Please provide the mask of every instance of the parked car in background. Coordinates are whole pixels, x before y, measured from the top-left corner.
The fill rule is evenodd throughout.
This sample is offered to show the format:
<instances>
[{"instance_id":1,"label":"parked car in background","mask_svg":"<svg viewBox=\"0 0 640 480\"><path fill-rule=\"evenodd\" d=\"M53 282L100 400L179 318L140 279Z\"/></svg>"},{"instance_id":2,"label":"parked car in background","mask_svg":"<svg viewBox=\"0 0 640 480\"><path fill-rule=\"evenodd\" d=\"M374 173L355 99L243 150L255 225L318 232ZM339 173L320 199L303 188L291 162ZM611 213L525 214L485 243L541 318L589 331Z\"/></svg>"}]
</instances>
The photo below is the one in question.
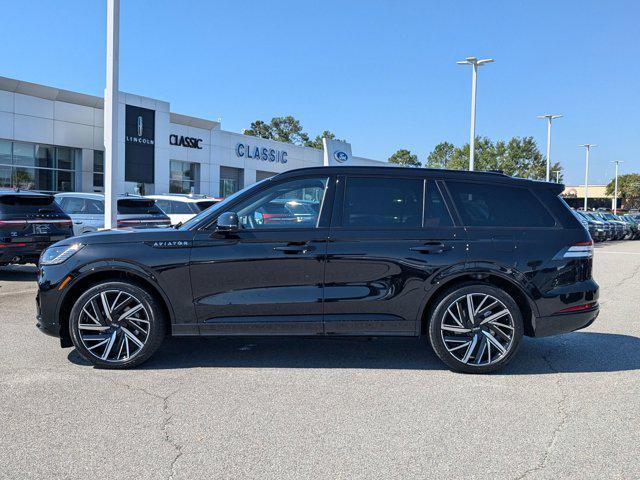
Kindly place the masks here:
<instances>
[{"instance_id":1,"label":"parked car in background","mask_svg":"<svg viewBox=\"0 0 640 480\"><path fill-rule=\"evenodd\" d=\"M74 235L79 235L97 231L104 227L104 195L97 193L69 192L56 194L55 199L65 213L72 219ZM169 217L156 205L154 200L136 195L125 194L117 196L117 228L137 228L162 227L171 225Z\"/></svg>"},{"instance_id":2,"label":"parked car in background","mask_svg":"<svg viewBox=\"0 0 640 480\"><path fill-rule=\"evenodd\" d=\"M454 371L483 373L498 369L513 359L524 335L540 337L582 329L597 318L599 287L592 277L593 240L560 197L562 185L514 178L498 173L386 167L319 167L288 171L239 191L176 228L100 232L61 242L43 253L38 279L38 328L61 339L61 346L75 346L78 353L92 364L105 368L129 368L146 361L160 346L166 334L181 336L381 336L426 336L437 356ZM286 210L276 223L265 222L264 213L281 210ZM287 202L311 201L301 212L287 208Z\"/></svg>"},{"instance_id":3,"label":"parked car in background","mask_svg":"<svg viewBox=\"0 0 640 480\"><path fill-rule=\"evenodd\" d=\"M0 192L0 266L10 264L36 263L42 251L53 243L67 238L73 235L71 219L60 208L55 202L52 195L26 191L5 190Z\"/></svg>"},{"instance_id":4,"label":"parked car in background","mask_svg":"<svg viewBox=\"0 0 640 480\"><path fill-rule=\"evenodd\" d=\"M640 238L640 226L637 219L632 216L628 214L626 214L621 216L621 218L628 222L632 231L632 239L636 239Z\"/></svg>"},{"instance_id":5,"label":"parked car in background","mask_svg":"<svg viewBox=\"0 0 640 480\"><path fill-rule=\"evenodd\" d=\"M605 220L598 215L593 212L580 210L579 212L587 218L590 219L598 225L603 231L601 238L602 241L612 240L615 235L615 226L611 223Z\"/></svg>"},{"instance_id":6,"label":"parked car in background","mask_svg":"<svg viewBox=\"0 0 640 480\"><path fill-rule=\"evenodd\" d=\"M189 194L191 195L171 194L161 194L157 195L148 195L145 197L155 200L156 204L165 214L169 216L172 225L183 223L187 221L196 215L222 200L222 198L216 198L203 195Z\"/></svg>"},{"instance_id":7,"label":"parked car in background","mask_svg":"<svg viewBox=\"0 0 640 480\"><path fill-rule=\"evenodd\" d=\"M582 211L573 210L574 214L582 224L588 231L592 239L597 242L604 241L606 237L604 229L601 221L599 226L595 220L588 216Z\"/></svg>"},{"instance_id":8,"label":"parked car in background","mask_svg":"<svg viewBox=\"0 0 640 480\"><path fill-rule=\"evenodd\" d=\"M611 212L607 211L599 211L600 215L604 218L616 225L616 230L618 233L617 239L620 240L627 238L631 232L630 226L624 221Z\"/></svg>"}]
</instances>

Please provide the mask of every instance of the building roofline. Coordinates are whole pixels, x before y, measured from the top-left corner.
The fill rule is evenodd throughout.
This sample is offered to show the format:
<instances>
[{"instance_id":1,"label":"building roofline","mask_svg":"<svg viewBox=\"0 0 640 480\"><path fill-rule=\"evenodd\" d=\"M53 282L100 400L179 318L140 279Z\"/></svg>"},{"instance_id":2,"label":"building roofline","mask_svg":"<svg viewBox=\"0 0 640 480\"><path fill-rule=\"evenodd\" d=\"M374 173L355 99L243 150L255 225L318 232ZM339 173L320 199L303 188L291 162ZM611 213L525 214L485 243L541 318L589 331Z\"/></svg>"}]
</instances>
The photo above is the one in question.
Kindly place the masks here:
<instances>
[{"instance_id":1,"label":"building roofline","mask_svg":"<svg viewBox=\"0 0 640 480\"><path fill-rule=\"evenodd\" d=\"M97 108L103 108L104 102L103 98L48 86L0 76L0 90L3 90L55 101L59 101Z\"/></svg>"}]
</instances>

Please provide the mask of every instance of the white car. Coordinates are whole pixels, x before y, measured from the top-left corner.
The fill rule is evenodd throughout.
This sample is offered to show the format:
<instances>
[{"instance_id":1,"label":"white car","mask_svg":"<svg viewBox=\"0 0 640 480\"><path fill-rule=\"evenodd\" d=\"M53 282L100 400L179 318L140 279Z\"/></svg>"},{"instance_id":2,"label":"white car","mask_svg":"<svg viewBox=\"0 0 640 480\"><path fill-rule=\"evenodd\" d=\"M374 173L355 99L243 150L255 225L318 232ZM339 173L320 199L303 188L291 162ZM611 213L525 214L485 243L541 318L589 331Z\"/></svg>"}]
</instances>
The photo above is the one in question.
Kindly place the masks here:
<instances>
[{"instance_id":1,"label":"white car","mask_svg":"<svg viewBox=\"0 0 640 480\"><path fill-rule=\"evenodd\" d=\"M185 222L193 217L197 214L222 200L221 198L216 198L200 195L161 194L157 195L147 195L146 198L154 199L157 205L171 220L172 225Z\"/></svg>"},{"instance_id":2,"label":"white car","mask_svg":"<svg viewBox=\"0 0 640 480\"><path fill-rule=\"evenodd\" d=\"M55 201L72 220L74 236L97 231L104 227L104 195L100 193L69 192L55 194ZM147 198L135 195L117 195L117 228L135 228L166 227L170 226L170 220L154 202Z\"/></svg>"}]
</instances>

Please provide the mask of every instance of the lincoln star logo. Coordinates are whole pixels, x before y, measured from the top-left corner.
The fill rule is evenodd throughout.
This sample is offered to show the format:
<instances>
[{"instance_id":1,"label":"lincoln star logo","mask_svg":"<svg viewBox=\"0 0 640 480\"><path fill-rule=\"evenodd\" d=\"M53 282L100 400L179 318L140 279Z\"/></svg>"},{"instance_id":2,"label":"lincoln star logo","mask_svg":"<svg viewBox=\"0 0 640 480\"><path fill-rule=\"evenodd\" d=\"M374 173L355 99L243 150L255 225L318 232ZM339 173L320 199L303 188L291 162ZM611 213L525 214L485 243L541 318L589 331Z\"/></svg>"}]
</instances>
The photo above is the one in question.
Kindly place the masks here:
<instances>
[{"instance_id":1,"label":"lincoln star logo","mask_svg":"<svg viewBox=\"0 0 640 480\"><path fill-rule=\"evenodd\" d=\"M343 151L335 151L333 155L335 160L341 163L343 163L347 161L349 157L347 153Z\"/></svg>"},{"instance_id":2,"label":"lincoln star logo","mask_svg":"<svg viewBox=\"0 0 640 480\"><path fill-rule=\"evenodd\" d=\"M191 246L191 241L155 241L146 243L155 248L186 248Z\"/></svg>"},{"instance_id":3,"label":"lincoln star logo","mask_svg":"<svg viewBox=\"0 0 640 480\"><path fill-rule=\"evenodd\" d=\"M137 132L138 136L142 136L143 134L143 118L142 116L138 116L137 119Z\"/></svg>"}]
</instances>

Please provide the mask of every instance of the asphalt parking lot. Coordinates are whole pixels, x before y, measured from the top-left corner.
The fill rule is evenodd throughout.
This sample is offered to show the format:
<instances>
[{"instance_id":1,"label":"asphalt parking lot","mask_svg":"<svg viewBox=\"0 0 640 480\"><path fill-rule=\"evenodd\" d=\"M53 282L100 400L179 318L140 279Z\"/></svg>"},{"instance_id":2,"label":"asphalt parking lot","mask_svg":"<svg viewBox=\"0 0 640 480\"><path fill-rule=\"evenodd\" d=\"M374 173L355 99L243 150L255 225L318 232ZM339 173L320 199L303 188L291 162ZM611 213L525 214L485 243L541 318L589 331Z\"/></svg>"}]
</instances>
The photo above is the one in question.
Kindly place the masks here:
<instances>
[{"instance_id":1,"label":"asphalt parking lot","mask_svg":"<svg viewBox=\"0 0 640 480\"><path fill-rule=\"evenodd\" d=\"M571 478L640 478L640 408L640 241L596 245L594 275L601 287L601 315L594 325L583 331L546 339L526 339L515 361L498 374L479 376L455 374L444 369L423 340L389 339L314 339L308 340L170 339L149 363L134 371L107 371L91 368L71 349L60 349L57 340L40 334L35 327L35 267L29 266L3 268L0 276L0 478L110 478L277 478L506 478L510 479Z\"/></svg>"}]
</instances>

